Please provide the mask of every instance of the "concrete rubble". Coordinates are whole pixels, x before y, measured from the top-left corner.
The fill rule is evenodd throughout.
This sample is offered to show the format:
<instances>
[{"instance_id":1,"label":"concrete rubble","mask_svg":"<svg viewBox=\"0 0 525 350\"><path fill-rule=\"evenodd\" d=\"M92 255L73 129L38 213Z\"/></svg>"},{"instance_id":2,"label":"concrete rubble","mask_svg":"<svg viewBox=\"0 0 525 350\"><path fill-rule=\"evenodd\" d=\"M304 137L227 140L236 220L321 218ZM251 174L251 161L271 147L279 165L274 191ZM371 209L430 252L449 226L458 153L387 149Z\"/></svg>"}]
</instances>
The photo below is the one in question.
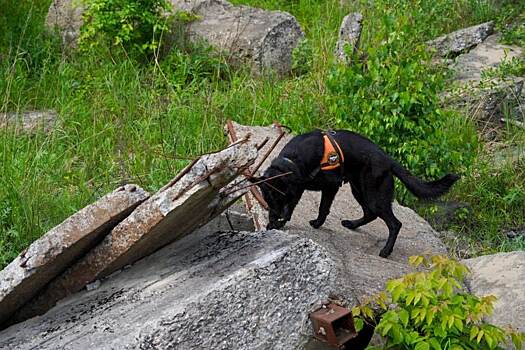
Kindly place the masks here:
<instances>
[{"instance_id":1,"label":"concrete rubble","mask_svg":"<svg viewBox=\"0 0 525 350\"><path fill-rule=\"evenodd\" d=\"M311 332L306 312L322 299L327 297L336 276L333 263L324 250L310 240L277 231L249 233L214 233L205 228L170 245L105 280L96 290L83 291L63 301L43 316L37 317L0 332L0 349L167 349L301 349Z\"/></svg>"},{"instance_id":2,"label":"concrete rubble","mask_svg":"<svg viewBox=\"0 0 525 350\"><path fill-rule=\"evenodd\" d=\"M26 132L24 133L34 134L40 131L47 134L53 131L57 125L58 115L54 110L47 110L45 111L34 111L20 112L0 113L0 129L13 129L17 132Z\"/></svg>"},{"instance_id":3,"label":"concrete rubble","mask_svg":"<svg viewBox=\"0 0 525 350\"><path fill-rule=\"evenodd\" d=\"M226 0L169 0L174 11L185 11L197 15L198 19L186 24L185 31L190 41L196 42L205 41L226 54L234 61L239 60L251 62L255 73L261 73L267 70L271 70L281 74L290 73L292 62L292 52L304 35L303 31L295 18L286 12L264 10L247 6L234 6ZM58 28L63 40L69 45L74 44L78 38L82 21L83 7L74 0L54 0L49 9L46 25L50 28Z\"/></svg>"},{"instance_id":4,"label":"concrete rubble","mask_svg":"<svg viewBox=\"0 0 525 350\"><path fill-rule=\"evenodd\" d=\"M71 264L100 242L102 238L141 203L148 198L149 194L136 185L126 185L103 197L94 203L87 206L71 216L35 241L6 267L0 273L0 325L8 320L15 311L30 300L50 281L62 272Z\"/></svg>"},{"instance_id":5,"label":"concrete rubble","mask_svg":"<svg viewBox=\"0 0 525 350\"><path fill-rule=\"evenodd\" d=\"M525 251L518 251L509 253L501 253L463 260L463 262L470 268L471 272L467 277L467 285L472 293L479 296L492 295L497 297L493 314L486 320L501 327L506 327L511 326L516 330L520 332L525 332Z\"/></svg>"},{"instance_id":6,"label":"concrete rubble","mask_svg":"<svg viewBox=\"0 0 525 350\"><path fill-rule=\"evenodd\" d=\"M219 152L202 156L199 160L189 166L167 185L139 206L127 217L123 220L97 245L60 275L53 280L33 299L16 312L13 319L18 322L43 313L55 305L58 300L80 290L88 284L109 274L150 254L162 247L185 236L220 214L246 191L240 191L229 193L232 189L226 186L236 178L247 167L253 162L257 154L255 147L247 142L240 142Z\"/></svg>"},{"instance_id":7,"label":"concrete rubble","mask_svg":"<svg viewBox=\"0 0 525 350\"><path fill-rule=\"evenodd\" d=\"M478 44L484 41L487 37L493 33L494 29L494 22L487 22L478 25L462 29L442 36L427 42L427 45L432 49L434 49L439 57L446 57L451 58L467 51Z\"/></svg>"},{"instance_id":8,"label":"concrete rubble","mask_svg":"<svg viewBox=\"0 0 525 350\"><path fill-rule=\"evenodd\" d=\"M355 54L359 47L359 43L361 35L362 27L363 16L359 13L351 13L343 18L339 31L339 37L336 46L334 54L337 59L343 62L348 62L348 58L344 48L348 46Z\"/></svg>"}]
</instances>

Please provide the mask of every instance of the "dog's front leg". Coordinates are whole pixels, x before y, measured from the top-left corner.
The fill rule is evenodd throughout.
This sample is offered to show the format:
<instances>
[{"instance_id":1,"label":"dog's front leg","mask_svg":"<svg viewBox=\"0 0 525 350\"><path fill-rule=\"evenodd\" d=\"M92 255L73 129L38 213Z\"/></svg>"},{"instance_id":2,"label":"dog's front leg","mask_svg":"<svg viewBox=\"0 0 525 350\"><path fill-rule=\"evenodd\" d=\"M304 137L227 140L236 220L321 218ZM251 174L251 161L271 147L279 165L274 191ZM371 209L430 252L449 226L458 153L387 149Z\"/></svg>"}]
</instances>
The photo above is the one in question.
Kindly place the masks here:
<instances>
[{"instance_id":1,"label":"dog's front leg","mask_svg":"<svg viewBox=\"0 0 525 350\"><path fill-rule=\"evenodd\" d=\"M339 189L339 186L330 186L322 190L321 203L320 201L319 211L317 219L313 220L309 222L312 227L316 229L323 225L330 211L330 208L335 197Z\"/></svg>"}]
</instances>

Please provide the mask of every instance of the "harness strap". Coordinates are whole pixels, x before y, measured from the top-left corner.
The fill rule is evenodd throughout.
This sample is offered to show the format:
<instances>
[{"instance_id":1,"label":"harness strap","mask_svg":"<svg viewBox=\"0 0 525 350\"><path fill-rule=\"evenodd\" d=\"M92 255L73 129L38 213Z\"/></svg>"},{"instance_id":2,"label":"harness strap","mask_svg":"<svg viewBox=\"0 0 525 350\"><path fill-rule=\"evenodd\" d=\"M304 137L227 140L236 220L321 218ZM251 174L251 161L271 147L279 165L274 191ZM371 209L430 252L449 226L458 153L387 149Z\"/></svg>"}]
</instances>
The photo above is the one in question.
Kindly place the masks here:
<instances>
[{"instance_id":1,"label":"harness strap","mask_svg":"<svg viewBox=\"0 0 525 350\"><path fill-rule=\"evenodd\" d=\"M334 131L323 132L324 148L323 157L321 161L321 170L332 170L340 167L343 172L344 155L339 145L333 137Z\"/></svg>"}]
</instances>

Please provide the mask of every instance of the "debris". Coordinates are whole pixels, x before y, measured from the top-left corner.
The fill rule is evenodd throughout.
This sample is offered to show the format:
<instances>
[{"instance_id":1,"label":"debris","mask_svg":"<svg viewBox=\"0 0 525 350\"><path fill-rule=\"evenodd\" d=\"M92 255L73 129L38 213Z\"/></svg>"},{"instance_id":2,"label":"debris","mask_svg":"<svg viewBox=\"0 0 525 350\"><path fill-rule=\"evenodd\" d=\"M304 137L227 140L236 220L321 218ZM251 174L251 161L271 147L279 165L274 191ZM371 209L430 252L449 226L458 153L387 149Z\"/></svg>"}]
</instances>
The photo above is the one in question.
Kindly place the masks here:
<instances>
[{"instance_id":1,"label":"debris","mask_svg":"<svg viewBox=\"0 0 525 350\"><path fill-rule=\"evenodd\" d=\"M16 131L20 131L31 134L34 134L40 131L47 134L52 132L57 123L58 116L56 112L52 110L47 110L45 111L34 111L22 112L0 113L0 129L12 128Z\"/></svg>"},{"instance_id":2,"label":"debris","mask_svg":"<svg viewBox=\"0 0 525 350\"><path fill-rule=\"evenodd\" d=\"M462 29L442 36L427 42L428 46L436 51L436 54L440 57L452 58L470 49L484 41L489 35L493 33L494 27L494 22L487 22L478 25Z\"/></svg>"},{"instance_id":3,"label":"debris","mask_svg":"<svg viewBox=\"0 0 525 350\"><path fill-rule=\"evenodd\" d=\"M205 41L228 56L231 61L246 61L251 62L254 73L259 74L268 70L277 72L280 76L291 71L292 63L292 52L304 35L303 31L295 18L286 12L265 10L247 6L235 6L225 0L170 0L174 12L181 11L191 12L199 18L186 24L185 33L191 42L200 42ZM74 46L79 36L82 19L83 8L79 2L74 0L54 0L49 9L46 24L51 29L58 28L64 42L69 46Z\"/></svg>"},{"instance_id":4,"label":"debris","mask_svg":"<svg viewBox=\"0 0 525 350\"><path fill-rule=\"evenodd\" d=\"M247 142L241 142L220 152L202 156L191 168L184 170L185 174L174 183L170 182L170 187L165 187L139 206L125 219L121 222L95 247L81 259L47 285L41 293L17 312L13 319L18 322L43 313L56 304L57 301L79 290L93 281L107 276L120 268L152 253L162 247L185 236L197 228L205 224L221 213L246 191L232 192L228 185L253 162L257 154L255 147ZM224 191L230 194L223 195Z\"/></svg>"},{"instance_id":5,"label":"debris","mask_svg":"<svg viewBox=\"0 0 525 350\"><path fill-rule=\"evenodd\" d=\"M348 45L354 54L358 50L362 27L363 16L359 13L351 13L343 18L339 31L339 38L336 44L335 52L334 53L337 59L343 62L349 63L347 55L344 48Z\"/></svg>"},{"instance_id":6,"label":"debris","mask_svg":"<svg viewBox=\"0 0 525 350\"><path fill-rule=\"evenodd\" d=\"M30 301L48 282L64 271L67 267L97 244L121 221L133 211L137 206L148 198L149 194L136 185L126 185L119 188L90 205L82 209L52 229L34 242L7 266L0 273L0 324L6 322L18 308Z\"/></svg>"},{"instance_id":7,"label":"debris","mask_svg":"<svg viewBox=\"0 0 525 350\"><path fill-rule=\"evenodd\" d=\"M314 332L314 336L318 339L325 342L338 349L345 349L344 345L349 341L358 335L354 326L352 312L349 310L336 304L331 303L323 306L309 315L311 320Z\"/></svg>"}]
</instances>

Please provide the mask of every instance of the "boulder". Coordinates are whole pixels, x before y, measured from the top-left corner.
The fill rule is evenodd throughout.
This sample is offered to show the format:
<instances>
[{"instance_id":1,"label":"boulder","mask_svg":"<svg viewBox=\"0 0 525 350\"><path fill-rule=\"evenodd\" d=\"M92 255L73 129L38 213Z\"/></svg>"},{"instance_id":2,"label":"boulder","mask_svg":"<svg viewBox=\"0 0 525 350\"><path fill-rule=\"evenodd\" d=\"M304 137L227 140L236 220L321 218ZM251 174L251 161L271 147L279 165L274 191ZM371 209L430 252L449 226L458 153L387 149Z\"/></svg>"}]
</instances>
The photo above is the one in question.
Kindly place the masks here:
<instances>
[{"instance_id":1,"label":"boulder","mask_svg":"<svg viewBox=\"0 0 525 350\"><path fill-rule=\"evenodd\" d=\"M240 142L220 152L202 156L199 160L191 164L162 189L139 206L125 219L121 222L95 247L73 265L47 285L41 292L14 315L13 321L18 322L43 313L55 305L57 301L81 289L91 282L109 275L117 270L150 254L162 247L185 236L208 222L228 208L244 191L232 192L232 189L226 186L236 178L255 158L257 154L256 148L246 142Z\"/></svg>"},{"instance_id":2,"label":"boulder","mask_svg":"<svg viewBox=\"0 0 525 350\"><path fill-rule=\"evenodd\" d=\"M337 59L343 62L348 62L348 58L344 48L347 46L354 52L358 50L362 27L363 16L359 13L351 13L343 18L343 20L339 30L339 37L336 46L334 54Z\"/></svg>"},{"instance_id":3,"label":"boulder","mask_svg":"<svg viewBox=\"0 0 525 350\"><path fill-rule=\"evenodd\" d=\"M463 260L463 262L471 269L471 274L467 276L467 282L470 292L478 296L493 295L497 297L493 314L486 320L501 327L511 326L520 332L525 332L525 251L518 251L509 253L501 253Z\"/></svg>"},{"instance_id":4,"label":"boulder","mask_svg":"<svg viewBox=\"0 0 525 350\"><path fill-rule=\"evenodd\" d=\"M6 322L16 310L28 302L50 281L65 270L70 265L103 239L114 227L128 215L142 202L148 198L149 194L136 185L126 185L119 188L90 205L82 209L52 229L34 242L7 266L0 273L0 323Z\"/></svg>"},{"instance_id":5,"label":"boulder","mask_svg":"<svg viewBox=\"0 0 525 350\"><path fill-rule=\"evenodd\" d=\"M489 35L493 33L494 27L493 22L488 22L462 29L442 36L427 42L427 44L431 49L435 50L437 55L440 57L454 57L472 48L486 39Z\"/></svg>"},{"instance_id":6,"label":"boulder","mask_svg":"<svg viewBox=\"0 0 525 350\"><path fill-rule=\"evenodd\" d=\"M0 129L13 129L18 132L22 132L32 134L34 134L40 131L47 134L53 131L57 123L58 116L56 112L52 110L47 110L45 111L34 111L20 112L0 113Z\"/></svg>"},{"instance_id":7,"label":"boulder","mask_svg":"<svg viewBox=\"0 0 525 350\"><path fill-rule=\"evenodd\" d=\"M482 130L490 130L482 135L491 141L498 136L494 125L503 125L503 122L523 126L525 97L524 81L523 77L485 77L484 74L507 62L523 57L523 50L516 46L505 45L498 43L500 34L493 34L470 51L457 57L455 61L450 66L455 72L454 79L456 88L444 95L444 104L459 109L463 109L468 116L479 123Z\"/></svg>"},{"instance_id":8,"label":"boulder","mask_svg":"<svg viewBox=\"0 0 525 350\"><path fill-rule=\"evenodd\" d=\"M200 230L144 259L127 269L102 281L99 287L91 291L83 291L65 300L44 315L13 326L0 333L0 348L5 349L180 349L301 349L311 331L307 315L313 305L326 298L336 277L333 263L322 248L310 240L277 231L246 233L216 233Z\"/></svg>"},{"instance_id":9,"label":"boulder","mask_svg":"<svg viewBox=\"0 0 525 350\"><path fill-rule=\"evenodd\" d=\"M295 18L288 13L277 11L268 11L247 6L235 6L224 0L170 0L173 10L191 12L199 18L187 24L185 30L189 39L194 42L205 41L226 54L234 61L238 60L251 62L255 73L259 73L269 70L282 74L286 74L291 70L292 62L292 52L304 35L303 31ZM82 19L83 8L74 0L54 0L50 7L47 19L47 26L53 28L57 27L65 42L72 43L78 38ZM174 33L181 33L177 29Z\"/></svg>"},{"instance_id":10,"label":"boulder","mask_svg":"<svg viewBox=\"0 0 525 350\"><path fill-rule=\"evenodd\" d=\"M496 68L503 62L507 62L518 58L523 57L523 49L517 46L507 45L499 43L500 34L494 34L489 36L470 51L457 57L452 67L456 73L455 79L464 82L474 81L479 83L483 72L489 69Z\"/></svg>"}]
</instances>

